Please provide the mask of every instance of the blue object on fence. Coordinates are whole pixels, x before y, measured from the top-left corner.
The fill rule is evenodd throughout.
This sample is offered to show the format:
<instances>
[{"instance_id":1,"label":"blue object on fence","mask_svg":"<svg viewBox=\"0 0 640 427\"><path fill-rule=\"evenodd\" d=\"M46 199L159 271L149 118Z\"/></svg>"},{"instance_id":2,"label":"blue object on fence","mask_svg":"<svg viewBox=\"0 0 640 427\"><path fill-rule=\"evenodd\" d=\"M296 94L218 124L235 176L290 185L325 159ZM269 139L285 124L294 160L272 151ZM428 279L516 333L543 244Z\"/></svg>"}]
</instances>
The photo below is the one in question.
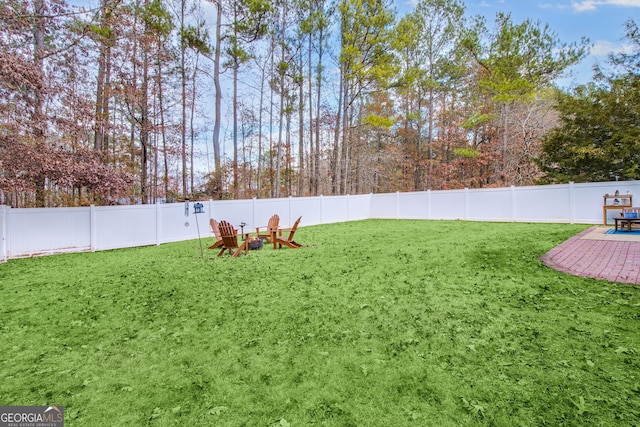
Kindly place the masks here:
<instances>
[{"instance_id":1,"label":"blue object on fence","mask_svg":"<svg viewBox=\"0 0 640 427\"><path fill-rule=\"evenodd\" d=\"M204 207L202 203L195 203L194 206L194 214L197 214L204 213Z\"/></svg>"}]
</instances>

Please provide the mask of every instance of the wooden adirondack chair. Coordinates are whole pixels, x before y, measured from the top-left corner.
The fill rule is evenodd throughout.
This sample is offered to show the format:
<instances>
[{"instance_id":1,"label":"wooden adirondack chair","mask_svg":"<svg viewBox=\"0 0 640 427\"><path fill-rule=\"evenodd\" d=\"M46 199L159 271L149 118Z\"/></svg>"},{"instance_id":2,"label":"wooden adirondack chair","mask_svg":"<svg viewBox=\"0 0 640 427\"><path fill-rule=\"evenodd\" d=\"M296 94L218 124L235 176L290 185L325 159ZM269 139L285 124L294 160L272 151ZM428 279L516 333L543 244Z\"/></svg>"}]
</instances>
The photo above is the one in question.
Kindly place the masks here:
<instances>
[{"instance_id":1,"label":"wooden adirondack chair","mask_svg":"<svg viewBox=\"0 0 640 427\"><path fill-rule=\"evenodd\" d=\"M244 240L241 242L238 241L238 232L229 222L222 220L219 224L219 229L223 243L218 256L222 256L226 250L233 257L240 256L244 250L244 254L248 253L248 239L249 233L244 233Z\"/></svg>"},{"instance_id":2,"label":"wooden adirondack chair","mask_svg":"<svg viewBox=\"0 0 640 427\"><path fill-rule=\"evenodd\" d=\"M300 216L295 222L293 226L289 229L280 229L272 232L272 236L273 244L274 249L282 248L282 244L290 248L300 248L302 245L298 243L293 240L295 233L300 222L302 217ZM281 232L289 230L289 233L287 237L283 236Z\"/></svg>"},{"instance_id":3,"label":"wooden adirondack chair","mask_svg":"<svg viewBox=\"0 0 640 427\"><path fill-rule=\"evenodd\" d=\"M208 247L208 249L214 249L219 248L223 246L223 241L220 232L219 228L219 224L214 218L210 219L210 226L213 233L216 239L216 240L214 244Z\"/></svg>"},{"instance_id":4,"label":"wooden adirondack chair","mask_svg":"<svg viewBox=\"0 0 640 427\"><path fill-rule=\"evenodd\" d=\"M278 230L279 224L279 215L275 214L269 219L267 226L256 227L256 234L258 238L262 238L271 243L273 232ZM261 230L264 229L264 231Z\"/></svg>"}]
</instances>

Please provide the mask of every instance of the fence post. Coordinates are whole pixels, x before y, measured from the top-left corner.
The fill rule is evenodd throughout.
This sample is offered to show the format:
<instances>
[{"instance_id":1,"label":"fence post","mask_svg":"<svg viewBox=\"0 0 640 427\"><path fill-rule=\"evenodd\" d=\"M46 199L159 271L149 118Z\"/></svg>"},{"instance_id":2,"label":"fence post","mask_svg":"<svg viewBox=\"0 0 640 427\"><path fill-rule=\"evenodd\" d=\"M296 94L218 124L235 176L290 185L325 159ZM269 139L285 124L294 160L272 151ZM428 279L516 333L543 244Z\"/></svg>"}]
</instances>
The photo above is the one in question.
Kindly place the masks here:
<instances>
[{"instance_id":1,"label":"fence post","mask_svg":"<svg viewBox=\"0 0 640 427\"><path fill-rule=\"evenodd\" d=\"M569 222L570 224L574 224L575 220L575 191L574 182L570 181L568 186L569 192L569 213L570 217L569 218Z\"/></svg>"},{"instance_id":2,"label":"fence post","mask_svg":"<svg viewBox=\"0 0 640 427\"><path fill-rule=\"evenodd\" d=\"M256 226L254 225L257 224L256 217L256 208L257 198L255 195L251 200L252 212L251 219L252 223L252 228Z\"/></svg>"},{"instance_id":3,"label":"fence post","mask_svg":"<svg viewBox=\"0 0 640 427\"><path fill-rule=\"evenodd\" d=\"M469 214L470 210L469 205L469 188L465 187L464 190L464 220L469 220Z\"/></svg>"},{"instance_id":4,"label":"fence post","mask_svg":"<svg viewBox=\"0 0 640 427\"><path fill-rule=\"evenodd\" d=\"M7 228L7 224L8 210L11 208L4 205L0 205L0 262L5 262L8 260L7 249L7 234L8 230Z\"/></svg>"},{"instance_id":5,"label":"fence post","mask_svg":"<svg viewBox=\"0 0 640 427\"><path fill-rule=\"evenodd\" d=\"M517 222L517 214L516 193L516 187L512 184L510 188L511 200L511 214L512 222Z\"/></svg>"},{"instance_id":6,"label":"fence post","mask_svg":"<svg viewBox=\"0 0 640 427\"><path fill-rule=\"evenodd\" d=\"M432 208L431 189L428 189L427 192L427 219L431 220L430 219L432 218L432 214L431 209Z\"/></svg>"},{"instance_id":7,"label":"fence post","mask_svg":"<svg viewBox=\"0 0 640 427\"><path fill-rule=\"evenodd\" d=\"M292 203L292 196L289 196L288 199L288 208L289 226L293 225L292 224L292 207L291 209Z\"/></svg>"},{"instance_id":8,"label":"fence post","mask_svg":"<svg viewBox=\"0 0 640 427\"><path fill-rule=\"evenodd\" d=\"M97 229L96 218L95 205L91 203L90 207L89 212L90 231L89 229L90 238L89 236L90 242L90 251L95 253L97 247L96 242L96 227Z\"/></svg>"},{"instance_id":9,"label":"fence post","mask_svg":"<svg viewBox=\"0 0 640 427\"><path fill-rule=\"evenodd\" d=\"M400 219L400 192L398 191L396 191L396 219Z\"/></svg>"},{"instance_id":10,"label":"fence post","mask_svg":"<svg viewBox=\"0 0 640 427\"><path fill-rule=\"evenodd\" d=\"M324 208L323 203L323 196L322 193L319 197L320 207L320 224L323 224L323 212Z\"/></svg>"},{"instance_id":11,"label":"fence post","mask_svg":"<svg viewBox=\"0 0 640 427\"><path fill-rule=\"evenodd\" d=\"M162 236L161 231L161 213L159 200L157 200L155 206L155 213L156 235L156 245L160 245L161 243Z\"/></svg>"}]
</instances>

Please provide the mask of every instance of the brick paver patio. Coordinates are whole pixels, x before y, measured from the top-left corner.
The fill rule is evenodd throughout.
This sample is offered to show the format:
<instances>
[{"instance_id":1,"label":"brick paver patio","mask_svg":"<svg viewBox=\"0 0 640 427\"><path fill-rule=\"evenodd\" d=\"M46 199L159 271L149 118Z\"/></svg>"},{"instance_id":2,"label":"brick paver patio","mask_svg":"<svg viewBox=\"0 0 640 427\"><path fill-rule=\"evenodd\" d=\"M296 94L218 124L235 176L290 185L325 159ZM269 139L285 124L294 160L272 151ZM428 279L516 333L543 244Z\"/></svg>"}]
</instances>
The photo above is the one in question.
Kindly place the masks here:
<instances>
[{"instance_id":1,"label":"brick paver patio","mask_svg":"<svg viewBox=\"0 0 640 427\"><path fill-rule=\"evenodd\" d=\"M611 235L604 233L609 227L592 227L567 240L550 251L540 258L546 265L559 271L574 275L608 280L615 282L635 284L640 284L640 236L619 234Z\"/></svg>"}]
</instances>

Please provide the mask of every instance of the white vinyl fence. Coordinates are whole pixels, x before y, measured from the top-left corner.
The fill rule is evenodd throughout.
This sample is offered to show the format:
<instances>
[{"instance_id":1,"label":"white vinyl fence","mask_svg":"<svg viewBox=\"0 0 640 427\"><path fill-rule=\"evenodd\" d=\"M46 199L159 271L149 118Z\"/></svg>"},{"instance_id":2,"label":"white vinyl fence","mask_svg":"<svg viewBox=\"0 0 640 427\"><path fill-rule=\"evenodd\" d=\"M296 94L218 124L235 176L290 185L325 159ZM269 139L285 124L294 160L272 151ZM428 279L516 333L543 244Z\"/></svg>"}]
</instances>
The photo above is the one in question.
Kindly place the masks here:
<instances>
[{"instance_id":1,"label":"white vinyl fence","mask_svg":"<svg viewBox=\"0 0 640 427\"><path fill-rule=\"evenodd\" d=\"M193 202L189 204L188 215L185 211L185 203L99 207L15 209L0 205L0 262L15 258L67 252L93 251L167 243L176 241L211 237L209 219L227 220L239 228L244 223L244 231L255 231L255 227L266 225L270 216L277 213L283 226L292 225L298 216L302 216L301 226L341 222L374 218L489 221L504 222L539 222L601 224L603 220L602 197L605 193L612 194L617 190L622 194L636 194L640 199L640 181L613 182L500 188L337 196L219 201L204 201L204 213L194 215ZM638 199L633 206L640 206Z\"/></svg>"}]
</instances>

